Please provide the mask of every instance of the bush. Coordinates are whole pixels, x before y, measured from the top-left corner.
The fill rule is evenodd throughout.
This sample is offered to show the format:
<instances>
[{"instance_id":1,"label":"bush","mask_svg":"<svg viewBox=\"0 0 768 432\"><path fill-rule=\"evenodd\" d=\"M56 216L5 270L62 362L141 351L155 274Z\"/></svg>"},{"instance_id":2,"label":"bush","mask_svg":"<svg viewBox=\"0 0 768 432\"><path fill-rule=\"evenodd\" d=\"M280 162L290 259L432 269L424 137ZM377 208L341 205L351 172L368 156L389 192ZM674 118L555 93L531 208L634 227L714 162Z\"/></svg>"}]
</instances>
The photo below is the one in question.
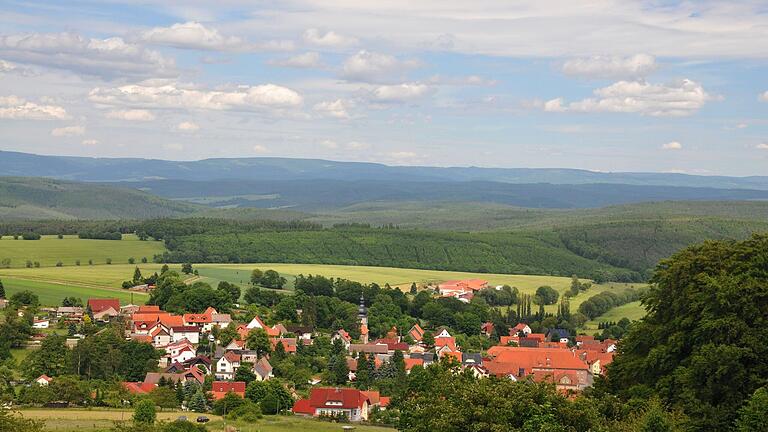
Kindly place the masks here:
<instances>
[{"instance_id":1,"label":"bush","mask_svg":"<svg viewBox=\"0 0 768 432\"><path fill-rule=\"evenodd\" d=\"M536 303L539 304L549 305L554 304L558 301L559 297L559 292L550 286L540 286L536 291L535 298L536 296Z\"/></svg>"},{"instance_id":2,"label":"bush","mask_svg":"<svg viewBox=\"0 0 768 432\"><path fill-rule=\"evenodd\" d=\"M41 239L41 235L33 232L23 233L22 238L24 240L39 240Z\"/></svg>"},{"instance_id":3,"label":"bush","mask_svg":"<svg viewBox=\"0 0 768 432\"><path fill-rule=\"evenodd\" d=\"M137 402L135 406L133 418L134 423L145 424L153 424L156 420L156 411L154 402L148 399L144 399Z\"/></svg>"}]
</instances>

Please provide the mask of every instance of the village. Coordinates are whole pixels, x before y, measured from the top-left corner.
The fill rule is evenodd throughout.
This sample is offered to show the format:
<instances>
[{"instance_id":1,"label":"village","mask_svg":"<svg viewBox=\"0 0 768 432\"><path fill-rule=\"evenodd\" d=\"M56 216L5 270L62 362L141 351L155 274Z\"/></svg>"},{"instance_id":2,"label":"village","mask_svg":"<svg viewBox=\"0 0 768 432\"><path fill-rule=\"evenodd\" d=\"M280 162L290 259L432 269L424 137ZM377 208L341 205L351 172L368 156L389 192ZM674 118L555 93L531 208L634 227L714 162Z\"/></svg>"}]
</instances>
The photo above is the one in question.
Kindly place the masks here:
<instances>
[{"instance_id":1,"label":"village","mask_svg":"<svg viewBox=\"0 0 768 432\"><path fill-rule=\"evenodd\" d=\"M609 338L600 340L588 335L577 335L564 328L551 328L538 334L524 321L509 328L508 334L499 334L497 343L482 351L464 350L457 342L452 329L444 326L426 329L418 322L407 328L392 327L377 339L370 336L366 298L359 298L356 328L340 328L329 331L298 324L274 322L270 325L258 315L246 322L236 322L229 313L220 313L211 306L201 313L174 314L154 305L121 305L119 299L88 299L84 306L61 306L57 308L40 308L33 321L32 328L39 331L57 326L74 328L86 321L105 325L111 322L124 323L124 339L152 345L161 354L154 371L147 372L142 381L125 381L120 384L133 398L149 395L159 387L168 384L182 386L189 382L206 389L207 408L226 397L246 397L247 382L238 380L237 376L248 376L259 382L274 379L272 356L291 356L314 345L319 338L329 338L331 343L343 350L347 375L344 380L348 386L324 382L323 373L309 378L305 397L289 388L294 403L290 410L294 415L336 419L355 422L368 420L373 413L386 410L392 395L357 386L358 368L371 365L375 371L396 361L401 364L406 375L417 369L441 362L480 378L494 377L517 382L531 381L553 385L563 395L574 397L593 384L596 377L603 375L613 359L617 341ZM445 281L436 286L434 296L469 303L479 290L496 289L482 279ZM495 333L493 322L483 322L478 333L488 339ZM72 349L86 336L74 333L67 336L66 345ZM43 375L34 380L32 386L47 386L57 379ZM269 340L269 348L251 346L254 334ZM231 340L222 340L224 331L232 334ZM35 335L32 344L38 343L45 335ZM181 409L201 410L182 404Z\"/></svg>"}]
</instances>

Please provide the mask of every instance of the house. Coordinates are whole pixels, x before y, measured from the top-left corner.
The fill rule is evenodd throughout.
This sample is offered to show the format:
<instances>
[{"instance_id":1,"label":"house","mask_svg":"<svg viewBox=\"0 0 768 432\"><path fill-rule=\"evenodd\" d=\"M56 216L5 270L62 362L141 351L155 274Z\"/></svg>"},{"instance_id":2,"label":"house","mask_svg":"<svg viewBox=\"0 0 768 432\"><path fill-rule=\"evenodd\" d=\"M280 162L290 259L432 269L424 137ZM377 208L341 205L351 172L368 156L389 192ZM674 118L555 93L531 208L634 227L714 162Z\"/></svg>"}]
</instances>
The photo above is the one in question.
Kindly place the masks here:
<instances>
[{"instance_id":1,"label":"house","mask_svg":"<svg viewBox=\"0 0 768 432\"><path fill-rule=\"evenodd\" d=\"M255 363L253 367L253 371L256 376L258 381L263 381L268 380L274 376L272 372L273 368L266 358L263 357Z\"/></svg>"},{"instance_id":2,"label":"house","mask_svg":"<svg viewBox=\"0 0 768 432\"><path fill-rule=\"evenodd\" d=\"M108 321L113 317L120 315L120 304L118 299L89 299L87 304L93 316L94 320L101 321Z\"/></svg>"},{"instance_id":3,"label":"house","mask_svg":"<svg viewBox=\"0 0 768 432\"><path fill-rule=\"evenodd\" d=\"M45 386L49 385L52 381L52 378L48 376L44 374L40 376L33 382L41 386Z\"/></svg>"},{"instance_id":4,"label":"house","mask_svg":"<svg viewBox=\"0 0 768 432\"><path fill-rule=\"evenodd\" d=\"M516 380L526 379L530 374L534 380L553 382L560 388L566 390L575 390L580 391L592 385L593 376L587 363L581 359L574 353L566 349L507 347L496 346L489 349L487 354L493 358L483 362L483 366L487 369L489 374L494 376L512 378ZM558 384L564 374L568 377ZM544 378L549 375L552 378Z\"/></svg>"},{"instance_id":5,"label":"house","mask_svg":"<svg viewBox=\"0 0 768 432\"><path fill-rule=\"evenodd\" d=\"M245 397L246 383L242 382L214 381L212 384L211 394L214 401L221 399L228 393L233 393L243 398Z\"/></svg>"},{"instance_id":6,"label":"house","mask_svg":"<svg viewBox=\"0 0 768 432\"><path fill-rule=\"evenodd\" d=\"M370 408L370 401L364 392L356 389L346 388L312 388L308 399L299 399L294 405L292 411L296 414L300 415L319 416L344 416L350 421L354 422L367 420Z\"/></svg>"},{"instance_id":7,"label":"house","mask_svg":"<svg viewBox=\"0 0 768 432\"><path fill-rule=\"evenodd\" d=\"M491 322L486 322L481 325L481 334L485 335L486 336L490 336L493 332L494 328L494 324Z\"/></svg>"},{"instance_id":8,"label":"house","mask_svg":"<svg viewBox=\"0 0 768 432\"><path fill-rule=\"evenodd\" d=\"M46 319L39 319L35 318L33 321L32 328L37 329L48 329L50 324L50 320Z\"/></svg>"},{"instance_id":9,"label":"house","mask_svg":"<svg viewBox=\"0 0 768 432\"><path fill-rule=\"evenodd\" d=\"M521 334L526 335L526 336L531 334L532 330L527 324L523 323L518 323L517 325L511 328L510 329L510 336L517 336Z\"/></svg>"},{"instance_id":10,"label":"house","mask_svg":"<svg viewBox=\"0 0 768 432\"><path fill-rule=\"evenodd\" d=\"M389 352L388 346L385 344L350 344L349 348L349 352L354 355L355 353L359 353L363 352L367 354L388 354Z\"/></svg>"},{"instance_id":11,"label":"house","mask_svg":"<svg viewBox=\"0 0 768 432\"><path fill-rule=\"evenodd\" d=\"M339 329L333 336L331 339L332 342L338 339L341 340L342 343L345 349L349 350L352 339L350 335L343 329Z\"/></svg>"},{"instance_id":12,"label":"house","mask_svg":"<svg viewBox=\"0 0 768 432\"><path fill-rule=\"evenodd\" d=\"M422 329L418 323L415 323L408 332L408 336L409 336L416 342L421 342L423 338L425 332L424 329Z\"/></svg>"},{"instance_id":13,"label":"house","mask_svg":"<svg viewBox=\"0 0 768 432\"><path fill-rule=\"evenodd\" d=\"M288 325L286 328L287 332L295 334L299 339L304 340L311 340L314 334L314 329L310 326L292 325Z\"/></svg>"},{"instance_id":14,"label":"house","mask_svg":"<svg viewBox=\"0 0 768 432\"><path fill-rule=\"evenodd\" d=\"M194 325L190 326L179 326L171 327L170 332L173 342L179 341L185 339L189 341L194 344L199 344L199 339L200 331L198 327Z\"/></svg>"},{"instance_id":15,"label":"house","mask_svg":"<svg viewBox=\"0 0 768 432\"><path fill-rule=\"evenodd\" d=\"M230 351L225 353L218 361L216 365L215 376L219 379L232 379L237 369L240 365L241 361L241 355Z\"/></svg>"},{"instance_id":16,"label":"house","mask_svg":"<svg viewBox=\"0 0 768 432\"><path fill-rule=\"evenodd\" d=\"M204 374L209 374L211 370L211 361L209 357L201 355L198 355L182 363L185 368L190 370L195 369L201 370Z\"/></svg>"},{"instance_id":17,"label":"house","mask_svg":"<svg viewBox=\"0 0 768 432\"><path fill-rule=\"evenodd\" d=\"M461 360L462 366L467 367L475 365L482 365L482 355L479 353L461 353Z\"/></svg>"},{"instance_id":18,"label":"house","mask_svg":"<svg viewBox=\"0 0 768 432\"><path fill-rule=\"evenodd\" d=\"M153 346L158 347L162 347L167 345L171 343L172 339L171 335L169 331L165 326L159 324L154 327L150 333L152 340Z\"/></svg>"},{"instance_id":19,"label":"house","mask_svg":"<svg viewBox=\"0 0 768 432\"><path fill-rule=\"evenodd\" d=\"M418 366L424 366L424 359L422 358L406 358L404 359L405 369L407 374L411 374L410 373L413 367Z\"/></svg>"},{"instance_id":20,"label":"house","mask_svg":"<svg viewBox=\"0 0 768 432\"><path fill-rule=\"evenodd\" d=\"M480 279L467 279L465 280L454 280L446 281L438 285L438 291L442 296L451 297L457 297L462 294L478 291L488 287L488 281Z\"/></svg>"},{"instance_id":21,"label":"house","mask_svg":"<svg viewBox=\"0 0 768 432\"><path fill-rule=\"evenodd\" d=\"M230 314L225 314L215 313L211 315L211 322L213 326L217 326L222 329L226 328L232 321Z\"/></svg>"},{"instance_id":22,"label":"house","mask_svg":"<svg viewBox=\"0 0 768 432\"><path fill-rule=\"evenodd\" d=\"M84 313L84 307L74 307L62 306L57 308L56 313L56 317L59 319L74 321L81 321Z\"/></svg>"},{"instance_id":23,"label":"house","mask_svg":"<svg viewBox=\"0 0 768 432\"><path fill-rule=\"evenodd\" d=\"M297 338L271 338L270 341L272 346L273 352L278 343L282 344L285 352L291 354L295 354L297 351Z\"/></svg>"},{"instance_id":24,"label":"house","mask_svg":"<svg viewBox=\"0 0 768 432\"><path fill-rule=\"evenodd\" d=\"M570 332L566 329L556 328L549 330L546 336L546 341L558 342L563 343L568 343L570 340Z\"/></svg>"},{"instance_id":25,"label":"house","mask_svg":"<svg viewBox=\"0 0 768 432\"><path fill-rule=\"evenodd\" d=\"M248 323L246 327L248 330L257 329L263 329L265 330L265 332L268 327L261 319L261 318L257 316L253 316L255 317Z\"/></svg>"},{"instance_id":26,"label":"house","mask_svg":"<svg viewBox=\"0 0 768 432\"><path fill-rule=\"evenodd\" d=\"M157 387L156 384L140 382L121 382L122 386L132 395L144 395L148 394Z\"/></svg>"},{"instance_id":27,"label":"house","mask_svg":"<svg viewBox=\"0 0 768 432\"><path fill-rule=\"evenodd\" d=\"M204 314L183 314L183 320L184 326L196 326L200 330L210 332L212 328L212 315Z\"/></svg>"}]
</instances>

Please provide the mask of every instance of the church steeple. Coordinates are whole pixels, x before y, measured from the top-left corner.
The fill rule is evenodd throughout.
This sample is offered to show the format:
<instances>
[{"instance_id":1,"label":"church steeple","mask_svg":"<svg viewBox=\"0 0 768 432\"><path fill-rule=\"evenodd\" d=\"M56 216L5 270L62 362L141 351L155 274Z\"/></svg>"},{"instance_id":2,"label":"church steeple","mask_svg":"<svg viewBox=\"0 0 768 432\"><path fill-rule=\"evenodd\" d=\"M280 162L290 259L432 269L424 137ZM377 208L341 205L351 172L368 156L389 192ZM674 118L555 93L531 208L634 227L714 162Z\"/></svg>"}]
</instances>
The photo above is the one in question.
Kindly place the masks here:
<instances>
[{"instance_id":1,"label":"church steeple","mask_svg":"<svg viewBox=\"0 0 768 432\"><path fill-rule=\"evenodd\" d=\"M360 323L360 339L363 344L367 344L368 342L367 310L365 306L365 300L363 294L361 293L360 303L358 312L358 316Z\"/></svg>"}]
</instances>

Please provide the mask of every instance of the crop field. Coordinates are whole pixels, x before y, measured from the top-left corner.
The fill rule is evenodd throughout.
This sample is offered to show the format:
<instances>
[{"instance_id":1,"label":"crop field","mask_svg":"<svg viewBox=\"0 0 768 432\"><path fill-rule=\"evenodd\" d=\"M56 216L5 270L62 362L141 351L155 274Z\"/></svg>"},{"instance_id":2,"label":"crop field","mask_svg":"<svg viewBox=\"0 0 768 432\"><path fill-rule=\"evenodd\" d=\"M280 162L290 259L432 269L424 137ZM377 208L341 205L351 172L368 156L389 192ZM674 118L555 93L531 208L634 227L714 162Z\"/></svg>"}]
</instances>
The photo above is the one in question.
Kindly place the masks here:
<instances>
[{"instance_id":1,"label":"crop field","mask_svg":"<svg viewBox=\"0 0 768 432\"><path fill-rule=\"evenodd\" d=\"M26 418L45 421L45 431L60 432L90 432L110 430L116 422L130 420L133 412L128 410L86 409L56 409L52 410L30 409L19 412ZM259 421L251 423L226 421L227 425L235 426L239 432L292 432L297 431L337 432L342 430L342 425L291 416L266 416ZM172 421L183 415L193 421L197 417L196 413L174 411L158 412L158 421ZM211 431L219 431L224 430L224 422L219 416L205 414L211 421L206 427ZM355 425L355 430L363 432L391 432L395 429L379 427Z\"/></svg>"},{"instance_id":2,"label":"crop field","mask_svg":"<svg viewBox=\"0 0 768 432\"><path fill-rule=\"evenodd\" d=\"M39 262L42 267L55 266L60 260L64 266L74 266L76 260L80 260L82 265L87 265L89 260L93 260L94 264L105 264L108 258L115 264L128 262L129 258L133 258L138 262L145 256L151 263L153 255L161 253L165 250L163 242L155 241L140 241L135 235L124 235L123 240L102 240L80 239L75 236L64 236L63 240L54 236L44 236L39 240L15 240L10 236L3 236L0 240L0 260L11 259L10 267L25 267L27 261Z\"/></svg>"}]
</instances>

